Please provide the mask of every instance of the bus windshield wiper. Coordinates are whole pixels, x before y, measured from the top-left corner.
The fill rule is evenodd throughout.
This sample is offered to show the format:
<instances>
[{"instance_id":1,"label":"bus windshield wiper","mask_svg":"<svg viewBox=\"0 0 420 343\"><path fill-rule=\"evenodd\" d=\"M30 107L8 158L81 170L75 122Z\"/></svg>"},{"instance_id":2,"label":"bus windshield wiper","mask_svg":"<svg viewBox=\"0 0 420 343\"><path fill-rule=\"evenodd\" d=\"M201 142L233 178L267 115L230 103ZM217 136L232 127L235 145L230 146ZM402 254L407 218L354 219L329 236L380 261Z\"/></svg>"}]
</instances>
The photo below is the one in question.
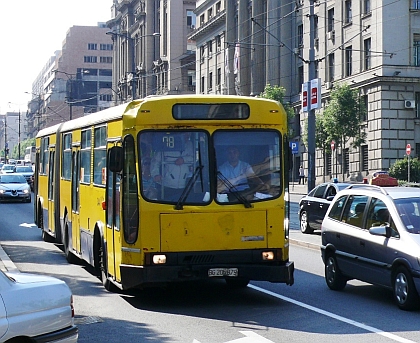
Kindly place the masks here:
<instances>
[{"instance_id":1,"label":"bus windshield wiper","mask_svg":"<svg viewBox=\"0 0 420 343\"><path fill-rule=\"evenodd\" d=\"M200 177L201 181L201 189L203 193L204 191L203 178L202 171L204 167L202 164L201 156L200 143L198 145L198 157L199 165L196 167L194 172L192 176L186 185L177 203L174 207L174 209L178 210L182 210L185 202L192 189L194 184L198 177Z\"/></svg>"},{"instance_id":2,"label":"bus windshield wiper","mask_svg":"<svg viewBox=\"0 0 420 343\"><path fill-rule=\"evenodd\" d=\"M234 195L239 202L243 204L245 208L252 208L252 206L250 202L242 195L236 187L236 186L231 183L220 171L217 171L217 175L218 177L228 189L229 192Z\"/></svg>"}]
</instances>

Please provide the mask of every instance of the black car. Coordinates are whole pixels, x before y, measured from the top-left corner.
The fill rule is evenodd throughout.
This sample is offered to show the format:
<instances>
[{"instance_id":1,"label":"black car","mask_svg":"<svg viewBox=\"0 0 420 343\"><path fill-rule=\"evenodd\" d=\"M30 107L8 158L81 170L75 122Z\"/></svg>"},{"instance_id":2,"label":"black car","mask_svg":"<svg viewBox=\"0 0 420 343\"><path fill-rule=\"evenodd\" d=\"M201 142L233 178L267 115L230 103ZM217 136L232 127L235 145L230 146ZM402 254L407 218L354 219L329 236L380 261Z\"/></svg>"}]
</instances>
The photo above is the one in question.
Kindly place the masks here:
<instances>
[{"instance_id":1,"label":"black car","mask_svg":"<svg viewBox=\"0 0 420 343\"><path fill-rule=\"evenodd\" d=\"M332 200L337 193L339 191L346 188L352 184L348 183L343 183L327 182L319 185L312 190L300 200L299 205L300 228L302 233L313 233L314 230L320 230L321 228L322 221L330 205Z\"/></svg>"}]
</instances>

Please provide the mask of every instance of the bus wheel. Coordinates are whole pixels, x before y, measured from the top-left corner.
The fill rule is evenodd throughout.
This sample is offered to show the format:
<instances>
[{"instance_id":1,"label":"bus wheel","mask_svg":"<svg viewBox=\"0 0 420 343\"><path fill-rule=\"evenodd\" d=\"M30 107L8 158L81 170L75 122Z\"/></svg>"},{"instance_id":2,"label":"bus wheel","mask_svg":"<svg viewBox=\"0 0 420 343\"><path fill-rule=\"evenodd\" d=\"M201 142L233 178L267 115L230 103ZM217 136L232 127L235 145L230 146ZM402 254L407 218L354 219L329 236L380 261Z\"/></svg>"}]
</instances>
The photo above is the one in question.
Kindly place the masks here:
<instances>
[{"instance_id":1,"label":"bus wheel","mask_svg":"<svg viewBox=\"0 0 420 343\"><path fill-rule=\"evenodd\" d=\"M64 236L63 243L64 251L67 261L72 264L78 264L79 260L71 251L70 243L70 239L68 225L68 220L66 215L64 222Z\"/></svg>"},{"instance_id":2,"label":"bus wheel","mask_svg":"<svg viewBox=\"0 0 420 343\"><path fill-rule=\"evenodd\" d=\"M228 287L231 288L244 288L249 284L249 280L247 279L242 279L226 278L225 280Z\"/></svg>"},{"instance_id":3,"label":"bus wheel","mask_svg":"<svg viewBox=\"0 0 420 343\"><path fill-rule=\"evenodd\" d=\"M109 280L108 275L106 254L106 250L104 244L104 242L102 242L100 252L100 262L101 278L104 288L110 292L117 292L120 290Z\"/></svg>"}]
</instances>

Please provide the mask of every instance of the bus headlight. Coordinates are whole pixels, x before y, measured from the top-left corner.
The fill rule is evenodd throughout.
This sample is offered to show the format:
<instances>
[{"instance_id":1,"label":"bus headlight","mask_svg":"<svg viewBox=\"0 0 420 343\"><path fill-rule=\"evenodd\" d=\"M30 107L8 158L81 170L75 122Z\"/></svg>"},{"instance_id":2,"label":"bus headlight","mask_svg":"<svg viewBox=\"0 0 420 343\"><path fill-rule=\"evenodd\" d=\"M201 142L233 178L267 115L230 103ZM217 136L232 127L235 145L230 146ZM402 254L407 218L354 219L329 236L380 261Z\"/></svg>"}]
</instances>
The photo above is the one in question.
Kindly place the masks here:
<instances>
[{"instance_id":1,"label":"bus headlight","mask_svg":"<svg viewBox=\"0 0 420 343\"><path fill-rule=\"evenodd\" d=\"M272 251L265 251L267 252L262 252L262 258L264 261L269 260L274 260L274 252Z\"/></svg>"},{"instance_id":2,"label":"bus headlight","mask_svg":"<svg viewBox=\"0 0 420 343\"><path fill-rule=\"evenodd\" d=\"M154 255L153 258L153 263L156 264L165 264L166 262L166 255Z\"/></svg>"}]
</instances>

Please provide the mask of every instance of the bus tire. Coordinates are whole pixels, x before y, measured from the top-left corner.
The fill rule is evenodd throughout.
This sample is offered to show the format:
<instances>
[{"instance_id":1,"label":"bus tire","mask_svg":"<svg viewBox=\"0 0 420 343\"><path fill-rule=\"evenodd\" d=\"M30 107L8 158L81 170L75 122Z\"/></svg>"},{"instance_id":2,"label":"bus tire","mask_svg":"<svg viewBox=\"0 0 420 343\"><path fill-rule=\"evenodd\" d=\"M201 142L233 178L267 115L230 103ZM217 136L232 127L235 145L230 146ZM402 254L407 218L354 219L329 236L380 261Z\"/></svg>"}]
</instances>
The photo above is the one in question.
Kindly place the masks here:
<instances>
[{"instance_id":1,"label":"bus tire","mask_svg":"<svg viewBox=\"0 0 420 343\"><path fill-rule=\"evenodd\" d=\"M78 264L79 260L76 256L72 253L70 245L70 239L67 215L64 220L64 230L63 245L64 251L66 258L67 261L72 264Z\"/></svg>"},{"instance_id":2,"label":"bus tire","mask_svg":"<svg viewBox=\"0 0 420 343\"><path fill-rule=\"evenodd\" d=\"M107 267L106 250L104 242L102 240L100 251L100 260L101 280L103 285L106 290L114 293L119 291L119 290L108 277L109 273Z\"/></svg>"}]
</instances>

